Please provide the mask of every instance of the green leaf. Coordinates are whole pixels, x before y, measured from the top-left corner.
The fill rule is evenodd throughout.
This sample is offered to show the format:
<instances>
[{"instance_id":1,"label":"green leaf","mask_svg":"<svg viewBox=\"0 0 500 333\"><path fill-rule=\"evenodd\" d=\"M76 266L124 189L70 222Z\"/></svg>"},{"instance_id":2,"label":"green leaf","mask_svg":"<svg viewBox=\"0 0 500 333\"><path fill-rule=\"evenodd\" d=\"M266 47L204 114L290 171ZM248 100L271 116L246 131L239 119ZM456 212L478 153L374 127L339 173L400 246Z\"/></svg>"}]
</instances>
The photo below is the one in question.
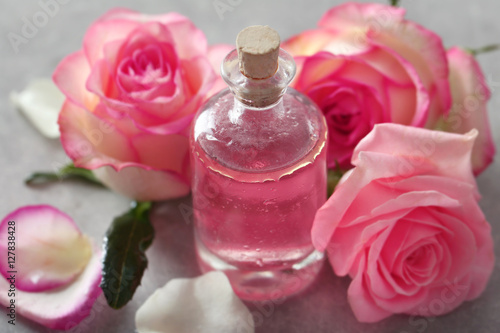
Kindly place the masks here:
<instances>
[{"instance_id":1,"label":"green leaf","mask_svg":"<svg viewBox=\"0 0 500 333\"><path fill-rule=\"evenodd\" d=\"M148 261L145 254L146 249L150 246L154 237L154 229L150 222L149 217L151 206L151 202L144 202L140 203L136 203L129 211L122 215L115 218L108 230L104 239L104 254L101 286L109 306L115 309L121 308L131 300L137 288L140 284L143 274L148 265Z\"/></svg>"},{"instance_id":2,"label":"green leaf","mask_svg":"<svg viewBox=\"0 0 500 333\"><path fill-rule=\"evenodd\" d=\"M335 189L335 188L345 172L345 171L341 170L341 169L337 162L335 169L329 169L327 175L327 189L328 197L330 197L333 193Z\"/></svg>"},{"instance_id":3,"label":"green leaf","mask_svg":"<svg viewBox=\"0 0 500 333\"><path fill-rule=\"evenodd\" d=\"M389 1L391 6L395 6L395 7L399 6L399 0L391 0Z\"/></svg>"},{"instance_id":4,"label":"green leaf","mask_svg":"<svg viewBox=\"0 0 500 333\"><path fill-rule=\"evenodd\" d=\"M35 172L25 180L25 183L30 186L43 185L54 182L66 180L70 179L84 181L95 185L105 187L94 175L92 171L87 169L76 167L71 163L61 168L57 173L51 172Z\"/></svg>"}]
</instances>

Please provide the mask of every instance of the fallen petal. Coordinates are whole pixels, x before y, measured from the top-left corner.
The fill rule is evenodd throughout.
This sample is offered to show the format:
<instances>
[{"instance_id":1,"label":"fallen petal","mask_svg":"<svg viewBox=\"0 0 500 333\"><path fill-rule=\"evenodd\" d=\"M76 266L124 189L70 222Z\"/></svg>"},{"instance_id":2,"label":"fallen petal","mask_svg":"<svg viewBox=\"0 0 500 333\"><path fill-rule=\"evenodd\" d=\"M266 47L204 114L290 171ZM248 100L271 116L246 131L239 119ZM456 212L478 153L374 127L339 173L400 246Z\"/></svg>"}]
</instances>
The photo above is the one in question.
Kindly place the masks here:
<instances>
[{"instance_id":1,"label":"fallen petal","mask_svg":"<svg viewBox=\"0 0 500 333\"><path fill-rule=\"evenodd\" d=\"M12 286L6 279L0 277L0 290L7 291L0 293L0 303L8 308L14 299L15 305L16 313L47 327L60 330L69 330L77 325L90 314L92 307L96 300L102 292L99 286L101 278L101 253L99 249L95 248L92 256L85 270L78 276L76 280L69 285L48 291L32 293L16 290L14 297L9 297L7 292Z\"/></svg>"},{"instance_id":2,"label":"fallen petal","mask_svg":"<svg viewBox=\"0 0 500 333\"><path fill-rule=\"evenodd\" d=\"M0 249L6 258L8 253L15 259L15 263L11 264L6 260L0 261L0 271L6 279L10 276L10 271L16 270L16 289L30 292L45 291L65 285L74 280L83 270L88 263L92 253L92 248L89 239L81 233L71 218L56 208L46 205L24 206L7 215L0 224Z\"/></svg>"},{"instance_id":3,"label":"fallen petal","mask_svg":"<svg viewBox=\"0 0 500 333\"><path fill-rule=\"evenodd\" d=\"M228 332L247 333L254 332L254 322L251 314L244 304L234 293L226 276L222 272L213 271L196 278L184 278L172 279L163 287L155 291L138 310L135 317L136 327L139 333L163 333Z\"/></svg>"},{"instance_id":4,"label":"fallen petal","mask_svg":"<svg viewBox=\"0 0 500 333\"><path fill-rule=\"evenodd\" d=\"M45 136L51 138L57 138L60 136L59 129L57 122L59 112L63 104L65 97L50 79L38 79L30 82L23 92L12 92L10 97L12 102L27 119L31 122L33 126Z\"/></svg>"},{"instance_id":5,"label":"fallen petal","mask_svg":"<svg viewBox=\"0 0 500 333\"><path fill-rule=\"evenodd\" d=\"M0 253L13 257L8 267L7 275L0 276L0 290L5 291L0 294L0 304L7 307L9 314L12 308L16 313L52 329L68 330L74 327L90 314L93 305L102 291L99 286L101 279L101 251L90 242L79 230L70 217L55 208L47 205L22 207L6 216L0 225L0 244L5 246L0 249ZM38 290L37 292L22 290L22 285L25 289Z\"/></svg>"}]
</instances>

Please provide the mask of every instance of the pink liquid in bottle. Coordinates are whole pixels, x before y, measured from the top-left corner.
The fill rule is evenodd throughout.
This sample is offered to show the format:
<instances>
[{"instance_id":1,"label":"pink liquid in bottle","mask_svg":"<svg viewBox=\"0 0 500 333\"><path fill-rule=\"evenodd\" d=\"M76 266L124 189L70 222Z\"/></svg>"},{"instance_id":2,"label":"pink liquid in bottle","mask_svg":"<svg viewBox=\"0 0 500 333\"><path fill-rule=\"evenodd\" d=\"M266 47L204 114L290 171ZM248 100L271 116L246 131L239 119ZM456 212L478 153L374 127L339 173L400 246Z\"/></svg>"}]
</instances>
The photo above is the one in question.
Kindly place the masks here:
<instances>
[{"instance_id":1,"label":"pink liquid in bottle","mask_svg":"<svg viewBox=\"0 0 500 333\"><path fill-rule=\"evenodd\" d=\"M316 251L312 245L310 231L316 211L326 201L326 127L324 117L314 104L306 97L294 90L286 87L293 77L295 68L292 58L281 49L278 71L273 78L255 81L245 77L238 71L236 50L227 56L222 69L224 78L230 87L212 98L196 115L191 135L193 179L192 191L195 220L195 232L198 260L203 271L217 269L225 272L239 297L250 300L262 300L280 298L300 291L312 282L323 262L323 254ZM269 105L255 102L244 98L253 90L273 102Z\"/></svg>"}]
</instances>

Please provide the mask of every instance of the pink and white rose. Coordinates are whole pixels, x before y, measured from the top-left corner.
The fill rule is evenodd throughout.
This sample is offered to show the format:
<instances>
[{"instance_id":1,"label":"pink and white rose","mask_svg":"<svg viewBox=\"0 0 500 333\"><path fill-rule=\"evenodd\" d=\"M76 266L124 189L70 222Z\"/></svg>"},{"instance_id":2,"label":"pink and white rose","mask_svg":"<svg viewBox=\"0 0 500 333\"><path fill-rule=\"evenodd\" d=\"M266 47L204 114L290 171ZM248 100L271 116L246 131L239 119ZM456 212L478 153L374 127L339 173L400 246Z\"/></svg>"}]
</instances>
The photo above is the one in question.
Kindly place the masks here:
<instances>
[{"instance_id":1,"label":"pink and white rose","mask_svg":"<svg viewBox=\"0 0 500 333\"><path fill-rule=\"evenodd\" d=\"M65 150L76 166L94 170L97 177L111 189L137 200L161 200L186 195L190 189L190 182L188 129L194 114L202 102L219 86L218 77L211 64L221 61L210 57L218 57L229 48L224 46L208 48L204 33L195 27L190 20L176 13L150 16L124 9L114 9L105 14L90 26L84 38L83 49L66 57L58 66L53 77L56 84L67 97L59 117L61 140Z\"/></svg>"},{"instance_id":2,"label":"pink and white rose","mask_svg":"<svg viewBox=\"0 0 500 333\"><path fill-rule=\"evenodd\" d=\"M379 124L361 141L353 152L352 163L355 167L344 176L334 193L316 215L312 231L313 242L318 251L326 250L335 273L341 276L348 275L353 279L348 289L348 300L357 319L363 322L376 322L395 313L429 316L442 315L456 308L464 301L476 298L484 291L494 266L494 255L490 227L478 204L479 195L471 167L471 153L477 133L476 129L463 135L392 124Z\"/></svg>"},{"instance_id":3,"label":"pink and white rose","mask_svg":"<svg viewBox=\"0 0 500 333\"><path fill-rule=\"evenodd\" d=\"M333 169L337 163L343 168L349 168L352 151L359 141L372 130L375 124L388 122L419 127L433 127L438 119L449 110L451 103L446 52L439 36L417 24L404 18L405 9L375 3L363 4L350 2L332 8L321 18L316 29L303 32L285 42L282 46L295 57L298 68L297 76L292 85L315 101L322 110L327 120L329 131L328 166Z\"/></svg>"}]
</instances>

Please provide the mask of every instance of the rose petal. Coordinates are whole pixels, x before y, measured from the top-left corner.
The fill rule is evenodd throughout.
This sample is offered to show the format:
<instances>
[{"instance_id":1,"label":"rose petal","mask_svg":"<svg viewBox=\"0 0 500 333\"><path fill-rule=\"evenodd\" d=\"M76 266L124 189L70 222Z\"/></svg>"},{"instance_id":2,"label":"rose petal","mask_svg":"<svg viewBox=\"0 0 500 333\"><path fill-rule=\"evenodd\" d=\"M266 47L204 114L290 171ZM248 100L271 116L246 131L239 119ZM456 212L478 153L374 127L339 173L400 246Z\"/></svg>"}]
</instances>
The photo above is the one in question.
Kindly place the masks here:
<instances>
[{"instance_id":1,"label":"rose petal","mask_svg":"<svg viewBox=\"0 0 500 333\"><path fill-rule=\"evenodd\" d=\"M189 140L186 136L174 134L170 135L157 135L146 133L134 137L132 140L132 144L139 155L139 159L140 163L159 170L167 170L183 174L188 178L190 177L188 167L190 150L189 149Z\"/></svg>"},{"instance_id":2,"label":"rose petal","mask_svg":"<svg viewBox=\"0 0 500 333\"><path fill-rule=\"evenodd\" d=\"M358 40L359 34L355 32L346 31L348 32L339 31L335 32L331 30L317 29L319 30L307 30L283 42L282 47L283 48L294 56L311 56L321 51L326 51L336 55L349 55L362 54L368 52L372 47L363 40Z\"/></svg>"},{"instance_id":3,"label":"rose petal","mask_svg":"<svg viewBox=\"0 0 500 333\"><path fill-rule=\"evenodd\" d=\"M53 81L69 100L81 107L92 111L98 102L98 97L94 94L88 91L85 86L88 77L90 73L90 67L85 56L83 51L79 51L65 57L58 65L53 75Z\"/></svg>"},{"instance_id":4,"label":"rose petal","mask_svg":"<svg viewBox=\"0 0 500 333\"><path fill-rule=\"evenodd\" d=\"M85 51L86 58L92 67L103 55L104 46L108 43L125 39L129 33L130 33L140 25L138 22L122 19L108 17L110 18L106 20L97 20L97 22L90 26L84 37L83 48Z\"/></svg>"},{"instance_id":5,"label":"rose petal","mask_svg":"<svg viewBox=\"0 0 500 333\"><path fill-rule=\"evenodd\" d=\"M207 43L204 33L199 29L186 17L180 14L173 12L157 15L150 15L128 10L114 9L105 14L96 22L111 22L111 29L113 26L114 22L127 21L136 23L157 22L168 25L173 33L174 38L174 42L177 46L178 51L181 58L188 58L205 55L207 51ZM185 43L187 39L192 40L196 40L196 43ZM101 42L101 49L103 44Z\"/></svg>"},{"instance_id":6,"label":"rose petal","mask_svg":"<svg viewBox=\"0 0 500 333\"><path fill-rule=\"evenodd\" d=\"M375 69L380 73L387 79L393 82L395 86L403 87L404 86L408 86L412 84L411 78L410 78L406 69L401 62L400 59L394 57L394 52L392 52L383 47L372 47L372 49L368 52L363 55L362 58L365 62Z\"/></svg>"},{"instance_id":7,"label":"rose petal","mask_svg":"<svg viewBox=\"0 0 500 333\"><path fill-rule=\"evenodd\" d=\"M367 221L369 219L399 211L408 210L417 207L435 206L448 208L460 206L460 201L445 194L439 191L439 187L430 182L434 180L440 185L449 184L451 190L466 190L470 191L472 188L466 184L462 184L451 181L442 181L442 177L430 176L417 176L411 178L412 182L403 180L384 186L383 182L373 182L369 184L360 191L343 217L349 223L342 224L343 227L350 226ZM431 186L426 187L421 185L419 181L427 185L431 183ZM373 193L378 193L375 199ZM401 182L403 186L399 186Z\"/></svg>"},{"instance_id":8,"label":"rose petal","mask_svg":"<svg viewBox=\"0 0 500 333\"><path fill-rule=\"evenodd\" d=\"M439 244L438 239L444 228L430 226L423 223L414 223L405 216L396 224L386 242L381 246L375 243L370 252L377 251L379 256L375 255L371 265L367 271L368 274L377 274L376 267L383 267L383 278L393 289L399 295L411 296L416 294L422 286L433 283L440 272L440 268L444 266L443 272L447 273L448 263L453 259L449 257L443 258L443 251L439 246L446 246L446 244ZM411 255L417 256L420 250L425 249L427 246L433 254L425 257L426 260L431 260L435 257L440 259L439 263L431 266L419 267L426 261L416 262L408 261ZM373 286L374 293L378 294L376 286ZM421 256L415 259L417 261Z\"/></svg>"},{"instance_id":9,"label":"rose petal","mask_svg":"<svg viewBox=\"0 0 500 333\"><path fill-rule=\"evenodd\" d=\"M229 52L231 52L235 47L234 45L226 44L217 44L209 46L207 56L214 71L214 73L215 71L219 77L220 75L220 70L222 62Z\"/></svg>"},{"instance_id":10,"label":"rose petal","mask_svg":"<svg viewBox=\"0 0 500 333\"><path fill-rule=\"evenodd\" d=\"M407 213L406 211L394 212L385 216L380 216L374 221L370 220L365 223L355 225L348 228L343 228L341 234L334 233L327 248L330 262L336 274L342 276L348 274L355 275L356 263L362 252L364 255L365 249L370 247L380 234L391 229L395 223Z\"/></svg>"},{"instance_id":11,"label":"rose petal","mask_svg":"<svg viewBox=\"0 0 500 333\"><path fill-rule=\"evenodd\" d=\"M453 99L453 106L448 117L445 118L443 126L445 130L457 133L464 134L472 129L477 129L479 133L474 144L471 158L475 175L481 174L493 160L495 153L495 147L489 123L487 108L487 101L490 99L491 95L483 73L474 56L463 50L457 47L453 47L448 52L448 57L450 68L450 82Z\"/></svg>"},{"instance_id":12,"label":"rose petal","mask_svg":"<svg viewBox=\"0 0 500 333\"><path fill-rule=\"evenodd\" d=\"M250 312L233 291L227 278L222 272L214 271L205 274L197 278L187 279L172 279L163 287L155 291L138 310L135 317L136 327L139 333L177 333L210 332L254 332L254 322Z\"/></svg>"},{"instance_id":13,"label":"rose petal","mask_svg":"<svg viewBox=\"0 0 500 333\"><path fill-rule=\"evenodd\" d=\"M201 30L197 28L191 20L176 13L171 13L170 16L175 16L176 20L170 20L168 27L172 34L178 55L181 59L190 59L198 57L206 57L208 47L205 35ZM187 43L186 40L196 41Z\"/></svg>"},{"instance_id":14,"label":"rose petal","mask_svg":"<svg viewBox=\"0 0 500 333\"><path fill-rule=\"evenodd\" d=\"M350 204L356 197L360 188L367 185L370 181L363 170L356 168L349 175L348 179L337 186L334 192L326 202L316 213L311 233L313 244L318 251L323 252L326 248L333 234Z\"/></svg>"},{"instance_id":15,"label":"rose petal","mask_svg":"<svg viewBox=\"0 0 500 333\"><path fill-rule=\"evenodd\" d=\"M414 177L401 179L393 178L382 179L377 182L384 186L389 190L396 191L403 193L416 191L417 192L433 191L438 192L442 195L448 197L450 201L446 206L451 207L453 206L452 201L454 200L460 202L468 200L470 195L476 191L476 185L450 178L443 177L439 175L422 174ZM411 204L412 207L417 206Z\"/></svg>"},{"instance_id":16,"label":"rose petal","mask_svg":"<svg viewBox=\"0 0 500 333\"><path fill-rule=\"evenodd\" d=\"M45 270L50 267L51 271L44 271L43 281L58 275L64 278L67 274L60 275L61 272L72 266L79 266L67 262L67 244L63 244L63 248L56 249L65 240L60 238L72 233L67 230L72 230L80 235L78 229L68 217L54 208L47 206L33 206L22 208L5 218L4 223L14 217L16 223L16 236L21 235L16 240L16 257L17 273L9 274L9 278L0 277L0 290L8 290L13 287L11 275L15 275L15 297L5 292L0 293L0 303L4 306L9 307L14 299L16 312L25 317L52 329L58 329L67 330L72 328L89 315L93 305L102 291L99 286L101 278L101 254L99 248L92 246L92 256L86 260L87 266L71 282L50 290L35 292L22 291L17 284L25 280L25 268L42 268L38 263L27 261L27 257L35 261L38 256L44 257L49 253L51 259L57 261L59 265L43 265ZM42 249L34 245L32 235L25 228L34 221L27 221L26 216L30 219L40 214L42 218L49 219L48 229L38 227L33 231L37 232L39 243L46 242L42 246L47 253L35 253ZM8 244L4 232L5 227L2 223L1 244ZM78 253L74 260L80 260ZM57 229L51 228L57 225Z\"/></svg>"},{"instance_id":17,"label":"rose petal","mask_svg":"<svg viewBox=\"0 0 500 333\"><path fill-rule=\"evenodd\" d=\"M49 138L58 138L60 135L57 120L60 110L64 102L65 97L54 84L50 79L38 79L30 82L26 88L21 93L12 92L10 97L13 104L23 113L36 129Z\"/></svg>"},{"instance_id":18,"label":"rose petal","mask_svg":"<svg viewBox=\"0 0 500 333\"><path fill-rule=\"evenodd\" d=\"M475 184L475 180L471 172L470 157L472 147L477 136L477 131L471 131L464 135L460 135L394 124L377 124L374 128L358 145L354 151L352 162L354 165L358 164L359 154L364 151L369 151L372 153L381 153L390 156L410 156L408 168L416 170L427 160L432 160L437 174L446 176L471 184Z\"/></svg>"},{"instance_id":19,"label":"rose petal","mask_svg":"<svg viewBox=\"0 0 500 333\"><path fill-rule=\"evenodd\" d=\"M377 322L392 315L392 313L381 308L375 303L373 298L370 294L366 285L365 276L362 272L363 270L362 264L366 259L360 261L360 267L357 269L360 273L353 277L353 279L349 286L347 296L348 296L348 300L352 310L358 321L363 322Z\"/></svg>"},{"instance_id":20,"label":"rose petal","mask_svg":"<svg viewBox=\"0 0 500 333\"><path fill-rule=\"evenodd\" d=\"M351 28L368 27L369 24L374 24L379 23L378 20L383 20L382 23L386 26L392 26L398 24L403 21L406 10L400 7L389 6L381 4L372 3L368 4L354 3L346 3L334 7L325 13L317 24L319 25L317 26L339 31L346 30Z\"/></svg>"},{"instance_id":21,"label":"rose petal","mask_svg":"<svg viewBox=\"0 0 500 333\"><path fill-rule=\"evenodd\" d=\"M214 85L211 90L207 94L207 98L209 98L217 93L223 89L227 88L227 85L222 78L220 72L221 65L226 55L235 48L233 45L223 44L218 44L209 46L207 56L210 63L214 72L216 77Z\"/></svg>"},{"instance_id":22,"label":"rose petal","mask_svg":"<svg viewBox=\"0 0 500 333\"><path fill-rule=\"evenodd\" d=\"M430 317L443 315L453 310L463 303L467 298L470 289L471 281L470 276L466 275L465 277L451 281L447 280L443 285L429 289L426 297L410 310L406 311L406 313L414 315Z\"/></svg>"},{"instance_id":23,"label":"rose petal","mask_svg":"<svg viewBox=\"0 0 500 333\"><path fill-rule=\"evenodd\" d=\"M380 46L380 48L384 49L387 53L392 55L392 58L396 59L403 68L413 83L413 88L409 89L405 87L391 87L392 89L387 90L389 95L388 97L392 112L391 117L393 122L405 125L410 125L418 127L423 127L428 120L429 114L430 95L429 90L422 81L421 75L411 62L408 61L396 51L384 46ZM404 109L415 110L412 112L400 112Z\"/></svg>"},{"instance_id":24,"label":"rose petal","mask_svg":"<svg viewBox=\"0 0 500 333\"><path fill-rule=\"evenodd\" d=\"M435 122L439 116L447 113L451 104L451 97L448 78L448 65L446 57L446 53L440 37L436 34L411 21L404 21L404 24L394 25L387 25L388 29L380 33L374 32L369 35L372 43L392 50L414 67L418 77L422 81L426 91L431 91L436 90L436 104L434 109L430 107L428 124Z\"/></svg>"},{"instance_id":25,"label":"rose petal","mask_svg":"<svg viewBox=\"0 0 500 333\"><path fill-rule=\"evenodd\" d=\"M335 77L336 73L346 66L346 62L350 61L342 57L338 57L326 52L320 52L314 56L305 58L303 64L302 63L301 75L297 77L294 86L297 89L307 94L308 93L307 89L310 88L310 83L315 81L319 83L329 77Z\"/></svg>"},{"instance_id":26,"label":"rose petal","mask_svg":"<svg viewBox=\"0 0 500 333\"><path fill-rule=\"evenodd\" d=\"M33 293L16 290L16 311L21 315L52 329L68 330L75 326L90 314L92 307L96 300L102 292L101 288L99 287L101 279L101 256L99 248L94 248L93 254L88 264L83 272L71 284L49 291L39 292ZM10 301L6 292L0 294L0 303L4 306L9 307ZM8 290L11 284L3 278L0 278L0 290Z\"/></svg>"},{"instance_id":27,"label":"rose petal","mask_svg":"<svg viewBox=\"0 0 500 333\"><path fill-rule=\"evenodd\" d=\"M178 174L167 171L155 170L142 165L125 163L121 165L121 169L117 171L111 166L102 166L93 170L95 176L111 189L127 197L140 201L155 201L166 200L187 195L190 190L189 181Z\"/></svg>"},{"instance_id":28,"label":"rose petal","mask_svg":"<svg viewBox=\"0 0 500 333\"><path fill-rule=\"evenodd\" d=\"M359 191L371 183L373 179L388 178L398 174L401 163L392 163L393 157L388 155L369 152L361 152L359 159L363 163L363 167L357 167L343 177L337 186L334 192L323 206L317 211L312 229L312 242L318 251L324 251L332 235L354 200L359 195ZM368 193L361 202L369 204L371 200L375 199ZM380 168L379 165L385 165L393 167L394 169L388 167ZM381 198L384 197L384 191L380 192Z\"/></svg>"},{"instance_id":29,"label":"rose petal","mask_svg":"<svg viewBox=\"0 0 500 333\"><path fill-rule=\"evenodd\" d=\"M475 242L478 248L470 273L471 285L467 298L469 300L479 297L486 287L489 279L490 278L495 266L495 258L493 240L491 236L491 225L487 222L485 217L479 206L472 200L469 200L464 202L462 206L463 212L467 212L472 216L477 217L474 219L470 218L465 221L475 236Z\"/></svg>"},{"instance_id":30,"label":"rose petal","mask_svg":"<svg viewBox=\"0 0 500 333\"><path fill-rule=\"evenodd\" d=\"M184 80L187 90L191 92L191 95L196 102L200 103L202 99L207 97L206 95L210 89L212 89L214 82L215 74L210 63L206 57L197 57L185 62L184 60L183 65L190 69L185 71L185 75ZM175 115L174 119L178 119L190 114L194 114L197 110L190 109L187 107Z\"/></svg>"},{"instance_id":31,"label":"rose petal","mask_svg":"<svg viewBox=\"0 0 500 333\"><path fill-rule=\"evenodd\" d=\"M7 254L7 241L10 231L14 232L17 242L15 246L16 262L19 272L16 277L16 286L18 290L33 292L53 289L69 283L82 271L89 261L92 251L90 242L85 236L81 234L78 228L70 217L55 208L45 205L37 206L24 206L7 215L0 225L0 239L5 240L0 246L1 251ZM4 277L8 279L10 270L8 262L0 262L0 271ZM8 221L15 221L15 227L11 229L8 225Z\"/></svg>"},{"instance_id":32,"label":"rose petal","mask_svg":"<svg viewBox=\"0 0 500 333\"><path fill-rule=\"evenodd\" d=\"M372 214L375 216L381 215L400 210L415 207L426 207L431 206L448 208L460 206L460 202L444 195L437 191L430 190L426 191L413 191L401 194L401 195L382 204L372 210ZM354 220L353 224L358 221Z\"/></svg>"},{"instance_id":33,"label":"rose petal","mask_svg":"<svg viewBox=\"0 0 500 333\"><path fill-rule=\"evenodd\" d=\"M103 119L88 111L79 107L71 102L67 101L62 108L59 118L59 123L61 130L61 142L67 154L74 162L76 166L89 169L93 169L107 163L112 164L118 164L123 161L132 162L138 162L138 157L136 152L126 135L117 128Z\"/></svg>"}]
</instances>

